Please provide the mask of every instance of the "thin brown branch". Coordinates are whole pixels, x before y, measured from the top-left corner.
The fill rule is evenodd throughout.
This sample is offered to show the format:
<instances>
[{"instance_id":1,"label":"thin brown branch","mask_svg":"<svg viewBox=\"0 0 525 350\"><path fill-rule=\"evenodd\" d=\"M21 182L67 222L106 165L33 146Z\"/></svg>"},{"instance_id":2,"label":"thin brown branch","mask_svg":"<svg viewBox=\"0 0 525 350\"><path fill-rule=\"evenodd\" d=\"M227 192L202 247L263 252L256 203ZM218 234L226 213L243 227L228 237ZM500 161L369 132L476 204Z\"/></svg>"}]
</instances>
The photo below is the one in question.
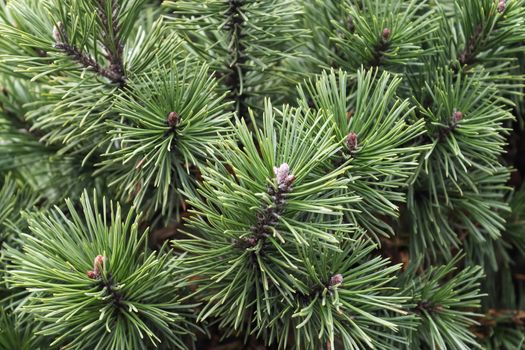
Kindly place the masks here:
<instances>
[{"instance_id":1,"label":"thin brown branch","mask_svg":"<svg viewBox=\"0 0 525 350\"><path fill-rule=\"evenodd\" d=\"M490 337L493 332L492 329L499 326L504 327L523 327L525 324L525 310L497 309L489 309L485 314L478 319L479 325L473 326L473 331L479 338L484 339Z\"/></svg>"},{"instance_id":2,"label":"thin brown branch","mask_svg":"<svg viewBox=\"0 0 525 350\"><path fill-rule=\"evenodd\" d=\"M96 60L89 56L73 45L66 43L58 43L54 46L63 51L84 67L90 69L100 75L109 79L114 83L119 83L119 84L123 82L121 75L109 68L102 67Z\"/></svg>"},{"instance_id":3,"label":"thin brown branch","mask_svg":"<svg viewBox=\"0 0 525 350\"><path fill-rule=\"evenodd\" d=\"M62 23L58 22L53 31L53 35L55 42L55 47L63 51L84 67L93 71L99 75L108 79L112 82L118 84L122 87L125 85L125 71L123 61L123 47L120 37L120 28L119 24L120 6L116 0L97 0L98 7L97 13L102 23L102 34L105 51L105 56L110 64L106 67L102 66L97 60L74 45L70 42L66 31ZM106 1L111 1L111 19L106 14Z\"/></svg>"},{"instance_id":4,"label":"thin brown branch","mask_svg":"<svg viewBox=\"0 0 525 350\"><path fill-rule=\"evenodd\" d=\"M102 37L107 38L104 43L104 47L106 50L106 57L110 64L108 68L116 74L118 74L121 78L122 82L124 81L125 71L123 61L123 45L121 41L119 20L121 9L118 0L97 0L98 6L97 12L101 20L103 30ZM111 18L108 17L106 13L106 1L111 1Z\"/></svg>"}]
</instances>

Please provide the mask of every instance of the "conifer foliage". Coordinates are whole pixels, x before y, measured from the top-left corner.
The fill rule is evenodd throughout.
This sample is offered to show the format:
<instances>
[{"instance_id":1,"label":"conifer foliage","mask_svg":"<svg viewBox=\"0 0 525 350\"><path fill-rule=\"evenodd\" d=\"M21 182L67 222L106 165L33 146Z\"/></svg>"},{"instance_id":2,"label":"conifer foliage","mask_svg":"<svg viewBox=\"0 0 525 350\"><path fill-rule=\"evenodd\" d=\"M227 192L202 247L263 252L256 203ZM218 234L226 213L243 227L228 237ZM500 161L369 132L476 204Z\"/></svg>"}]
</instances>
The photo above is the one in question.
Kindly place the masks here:
<instances>
[{"instance_id":1,"label":"conifer foliage","mask_svg":"<svg viewBox=\"0 0 525 350\"><path fill-rule=\"evenodd\" d=\"M525 78L525 0L202 0L0 0L0 350L42 349L365 349L499 350L525 347L525 186L524 82Z\"/></svg>"},{"instance_id":2,"label":"conifer foliage","mask_svg":"<svg viewBox=\"0 0 525 350\"><path fill-rule=\"evenodd\" d=\"M77 211L71 202L67 201L68 214L58 209L51 210L49 214L36 213L28 217L29 233L21 235L22 250L7 248L8 272L7 283L13 287L25 287L29 293L24 309L44 324L39 333L56 337L50 345L61 344L73 349L111 348L120 349L146 349L148 344L155 345L162 343L172 348L186 349L181 336L191 332L195 325L191 320L193 312L188 304L179 304L177 293L185 287L176 283L177 262L173 263L171 253L162 251L150 252L144 242L149 231L138 234L138 219L133 210L123 214L121 207L103 199L99 206L95 196L91 201L86 191L80 199L81 212Z\"/></svg>"}]
</instances>

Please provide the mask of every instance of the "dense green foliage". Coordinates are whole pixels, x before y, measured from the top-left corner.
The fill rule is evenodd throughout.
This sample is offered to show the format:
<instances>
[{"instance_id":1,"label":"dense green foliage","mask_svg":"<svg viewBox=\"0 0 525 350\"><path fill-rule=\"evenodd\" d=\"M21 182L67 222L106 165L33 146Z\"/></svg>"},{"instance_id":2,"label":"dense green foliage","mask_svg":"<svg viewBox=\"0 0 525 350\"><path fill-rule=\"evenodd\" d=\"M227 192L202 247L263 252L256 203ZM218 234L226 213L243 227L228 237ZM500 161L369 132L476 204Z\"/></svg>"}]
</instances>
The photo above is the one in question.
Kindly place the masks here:
<instances>
[{"instance_id":1,"label":"dense green foliage","mask_svg":"<svg viewBox=\"0 0 525 350\"><path fill-rule=\"evenodd\" d=\"M525 186L524 82L525 76L525 0L204 0L200 1L106 0L0 0L0 349L212 349L216 346L279 349L433 349L518 349L525 345Z\"/></svg>"}]
</instances>

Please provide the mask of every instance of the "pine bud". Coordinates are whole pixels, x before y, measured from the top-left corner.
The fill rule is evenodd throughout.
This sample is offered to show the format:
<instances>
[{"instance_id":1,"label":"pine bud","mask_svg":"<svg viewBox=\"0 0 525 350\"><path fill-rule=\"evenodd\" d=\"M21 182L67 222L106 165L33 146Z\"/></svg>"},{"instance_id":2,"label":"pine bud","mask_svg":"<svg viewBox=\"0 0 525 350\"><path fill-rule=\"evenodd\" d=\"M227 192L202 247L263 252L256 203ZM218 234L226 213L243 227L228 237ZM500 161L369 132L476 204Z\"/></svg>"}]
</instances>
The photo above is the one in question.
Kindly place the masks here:
<instances>
[{"instance_id":1,"label":"pine bud","mask_svg":"<svg viewBox=\"0 0 525 350\"><path fill-rule=\"evenodd\" d=\"M98 279L101 275L101 274L104 269L105 257L101 255L97 255L94 260L93 266L93 270L91 270L87 271L87 276L91 279Z\"/></svg>"},{"instance_id":2,"label":"pine bud","mask_svg":"<svg viewBox=\"0 0 525 350\"><path fill-rule=\"evenodd\" d=\"M391 30L388 28L384 28L382 32L382 36L383 40L387 41L390 37L391 33Z\"/></svg>"},{"instance_id":3,"label":"pine bud","mask_svg":"<svg viewBox=\"0 0 525 350\"><path fill-rule=\"evenodd\" d=\"M289 167L287 163L282 163L278 168L276 167L273 168L274 173L276 177L277 184L279 189L285 191L289 190L291 186L295 180L295 176L290 174L289 171Z\"/></svg>"},{"instance_id":4,"label":"pine bud","mask_svg":"<svg viewBox=\"0 0 525 350\"><path fill-rule=\"evenodd\" d=\"M500 0L498 4L497 10L499 13L503 13L505 11L507 4L506 5L506 0Z\"/></svg>"},{"instance_id":5,"label":"pine bud","mask_svg":"<svg viewBox=\"0 0 525 350\"><path fill-rule=\"evenodd\" d=\"M456 111L453 113L452 120L454 125L456 124L463 119L463 115L462 112L458 111Z\"/></svg>"},{"instance_id":6,"label":"pine bud","mask_svg":"<svg viewBox=\"0 0 525 350\"><path fill-rule=\"evenodd\" d=\"M168 114L168 116L166 122L169 127L172 128L176 127L179 123L180 121L180 117L178 113L173 111Z\"/></svg>"},{"instance_id":7,"label":"pine bud","mask_svg":"<svg viewBox=\"0 0 525 350\"><path fill-rule=\"evenodd\" d=\"M341 274L337 274L333 276L332 276L330 280L329 286L331 287L335 287L340 285L343 281L343 277Z\"/></svg>"},{"instance_id":8,"label":"pine bud","mask_svg":"<svg viewBox=\"0 0 525 350\"><path fill-rule=\"evenodd\" d=\"M346 140L346 144L347 148L351 154L357 150L358 144L357 134L355 132L351 132L347 135Z\"/></svg>"},{"instance_id":9,"label":"pine bud","mask_svg":"<svg viewBox=\"0 0 525 350\"><path fill-rule=\"evenodd\" d=\"M52 34L55 44L62 44L64 40L63 39L64 28L62 22L57 22L57 24L53 27Z\"/></svg>"},{"instance_id":10,"label":"pine bud","mask_svg":"<svg viewBox=\"0 0 525 350\"><path fill-rule=\"evenodd\" d=\"M101 255L97 255L94 260L94 266L93 271L98 274L100 274L103 270L104 269L105 257Z\"/></svg>"}]
</instances>

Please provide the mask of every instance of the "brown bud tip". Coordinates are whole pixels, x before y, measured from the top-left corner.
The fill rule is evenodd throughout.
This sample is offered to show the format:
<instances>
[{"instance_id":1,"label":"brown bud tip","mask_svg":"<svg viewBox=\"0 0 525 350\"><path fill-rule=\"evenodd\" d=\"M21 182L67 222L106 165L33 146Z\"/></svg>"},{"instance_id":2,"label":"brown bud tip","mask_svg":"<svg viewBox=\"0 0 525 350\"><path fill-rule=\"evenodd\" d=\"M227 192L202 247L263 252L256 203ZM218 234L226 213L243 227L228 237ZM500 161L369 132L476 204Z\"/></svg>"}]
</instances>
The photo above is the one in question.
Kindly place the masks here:
<instances>
[{"instance_id":1,"label":"brown bud tip","mask_svg":"<svg viewBox=\"0 0 525 350\"><path fill-rule=\"evenodd\" d=\"M355 132L351 132L347 135L346 140L346 145L348 149L351 153L357 150L358 144L358 140L357 135Z\"/></svg>"},{"instance_id":2,"label":"brown bud tip","mask_svg":"<svg viewBox=\"0 0 525 350\"><path fill-rule=\"evenodd\" d=\"M339 286L343 281L343 276L341 274L337 274L333 276L332 276L330 280L330 287Z\"/></svg>"},{"instance_id":3,"label":"brown bud tip","mask_svg":"<svg viewBox=\"0 0 525 350\"><path fill-rule=\"evenodd\" d=\"M91 271L87 271L87 274L86 272L88 278L92 279L96 279L100 276L94 271L90 270Z\"/></svg>"},{"instance_id":4,"label":"brown bud tip","mask_svg":"<svg viewBox=\"0 0 525 350\"><path fill-rule=\"evenodd\" d=\"M497 10L499 13L503 13L505 11L507 4L506 5L506 0L500 0L497 7Z\"/></svg>"},{"instance_id":5,"label":"brown bud tip","mask_svg":"<svg viewBox=\"0 0 525 350\"><path fill-rule=\"evenodd\" d=\"M388 40L389 39L391 34L391 30L388 28L384 28L382 33L382 37L384 40Z\"/></svg>"},{"instance_id":6,"label":"brown bud tip","mask_svg":"<svg viewBox=\"0 0 525 350\"><path fill-rule=\"evenodd\" d=\"M351 119L353 115L353 111L349 111L346 113L347 121L351 121L349 120Z\"/></svg>"},{"instance_id":7,"label":"brown bud tip","mask_svg":"<svg viewBox=\"0 0 525 350\"><path fill-rule=\"evenodd\" d=\"M97 255L94 260L94 262L93 266L94 266L93 270L97 275L101 273L102 272L104 267L105 257L101 255Z\"/></svg>"},{"instance_id":8,"label":"brown bud tip","mask_svg":"<svg viewBox=\"0 0 525 350\"><path fill-rule=\"evenodd\" d=\"M452 118L454 123L455 124L456 124L463 119L463 115L462 112L458 111L455 111L453 114Z\"/></svg>"},{"instance_id":9,"label":"brown bud tip","mask_svg":"<svg viewBox=\"0 0 525 350\"><path fill-rule=\"evenodd\" d=\"M167 125L172 128L177 126L180 120L180 117L178 113L173 111L169 113L166 121Z\"/></svg>"}]
</instances>

